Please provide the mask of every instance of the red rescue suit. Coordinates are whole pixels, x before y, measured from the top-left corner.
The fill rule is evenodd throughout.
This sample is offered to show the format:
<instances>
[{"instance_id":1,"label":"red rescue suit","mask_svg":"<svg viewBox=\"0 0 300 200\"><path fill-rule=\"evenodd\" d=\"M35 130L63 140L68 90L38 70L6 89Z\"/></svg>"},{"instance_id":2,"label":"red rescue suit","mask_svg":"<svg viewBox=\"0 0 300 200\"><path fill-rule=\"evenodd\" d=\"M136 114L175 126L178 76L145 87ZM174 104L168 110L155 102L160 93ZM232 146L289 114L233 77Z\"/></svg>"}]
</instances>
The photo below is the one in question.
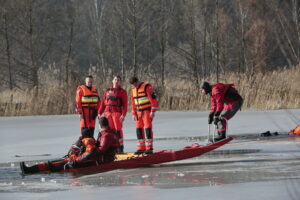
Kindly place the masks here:
<instances>
[{"instance_id":1,"label":"red rescue suit","mask_svg":"<svg viewBox=\"0 0 300 200\"><path fill-rule=\"evenodd\" d=\"M80 124L81 129L85 128L89 128L94 132L95 123L97 115L97 111L100 105L100 99L96 88L92 87L88 87L84 85L82 85L77 88L76 97L76 109L77 113L81 115Z\"/></svg>"},{"instance_id":2,"label":"red rescue suit","mask_svg":"<svg viewBox=\"0 0 300 200\"><path fill-rule=\"evenodd\" d=\"M92 166L96 164L97 164L96 155L96 143L94 138L90 137L84 137L82 138L81 138L71 147L67 157L66 156L64 160L59 160L46 163L47 162L43 162L39 163L36 166L30 167L36 171L34 172L49 171L56 172L64 169L66 164L71 161L76 161L76 168Z\"/></svg>"},{"instance_id":3,"label":"red rescue suit","mask_svg":"<svg viewBox=\"0 0 300 200\"><path fill-rule=\"evenodd\" d=\"M132 94L131 98L132 108L132 114L136 119L136 132L138 141L137 146L138 150L143 151L148 150L152 150L153 148L153 137L152 124L152 120L150 116L150 112L154 112L157 111L158 107L158 102L156 98L156 95L150 83L141 82L137 88L135 87L132 88ZM145 133L146 132L147 139L145 142Z\"/></svg>"},{"instance_id":4,"label":"red rescue suit","mask_svg":"<svg viewBox=\"0 0 300 200\"><path fill-rule=\"evenodd\" d=\"M104 163L111 162L115 160L115 156L117 152L120 145L120 144L113 130L109 129L105 129L101 131L98 136L97 143L98 144L97 151L98 162L100 163Z\"/></svg>"},{"instance_id":5,"label":"red rescue suit","mask_svg":"<svg viewBox=\"0 0 300 200\"><path fill-rule=\"evenodd\" d=\"M124 145L123 139L122 122L120 119L121 116L125 117L127 113L128 102L127 97L127 92L123 89L121 87L115 88L110 87L106 92L105 91L100 107L97 114L102 115L104 112L104 116L108 119L110 129L114 130L119 140L121 148L123 149L123 143Z\"/></svg>"},{"instance_id":6,"label":"red rescue suit","mask_svg":"<svg viewBox=\"0 0 300 200\"><path fill-rule=\"evenodd\" d=\"M74 154L70 156L70 160L74 160L78 163L86 161L85 160L93 158L95 155L96 147L96 143L95 139L90 137L87 137L80 140L81 144L79 148L81 149L81 151L79 155Z\"/></svg>"},{"instance_id":7,"label":"red rescue suit","mask_svg":"<svg viewBox=\"0 0 300 200\"><path fill-rule=\"evenodd\" d=\"M221 120L217 125L217 131L219 135L226 134L226 130L227 126L226 120L228 120L233 117L236 113L241 107L243 103L243 99L242 98L234 87L233 88L234 84L228 84L218 83L212 86L211 101L211 113L221 113Z\"/></svg>"},{"instance_id":8,"label":"red rescue suit","mask_svg":"<svg viewBox=\"0 0 300 200\"><path fill-rule=\"evenodd\" d=\"M297 126L296 127L296 128L291 130L289 133L289 135L294 136L292 135L299 136L300 136L300 125L299 125Z\"/></svg>"}]
</instances>

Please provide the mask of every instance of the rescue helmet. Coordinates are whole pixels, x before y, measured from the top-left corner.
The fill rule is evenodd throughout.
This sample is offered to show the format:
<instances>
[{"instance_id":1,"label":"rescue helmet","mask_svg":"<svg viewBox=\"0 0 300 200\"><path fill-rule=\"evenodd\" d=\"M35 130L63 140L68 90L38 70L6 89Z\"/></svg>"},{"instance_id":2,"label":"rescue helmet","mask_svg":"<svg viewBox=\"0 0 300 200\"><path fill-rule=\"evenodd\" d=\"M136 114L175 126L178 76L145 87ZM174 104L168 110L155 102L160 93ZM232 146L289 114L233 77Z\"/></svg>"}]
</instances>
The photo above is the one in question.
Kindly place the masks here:
<instances>
[{"instance_id":1,"label":"rescue helmet","mask_svg":"<svg viewBox=\"0 0 300 200\"><path fill-rule=\"evenodd\" d=\"M202 89L206 92L204 93L207 94L211 92L212 90L212 86L207 82L205 81L200 84L200 89Z\"/></svg>"},{"instance_id":2,"label":"rescue helmet","mask_svg":"<svg viewBox=\"0 0 300 200\"><path fill-rule=\"evenodd\" d=\"M99 119L99 123L101 127L108 127L109 125L108 119L106 117L102 117Z\"/></svg>"},{"instance_id":3,"label":"rescue helmet","mask_svg":"<svg viewBox=\"0 0 300 200\"><path fill-rule=\"evenodd\" d=\"M131 77L129 80L129 83L132 84L133 84L139 81L139 79L138 78L134 76L135 77Z\"/></svg>"}]
</instances>

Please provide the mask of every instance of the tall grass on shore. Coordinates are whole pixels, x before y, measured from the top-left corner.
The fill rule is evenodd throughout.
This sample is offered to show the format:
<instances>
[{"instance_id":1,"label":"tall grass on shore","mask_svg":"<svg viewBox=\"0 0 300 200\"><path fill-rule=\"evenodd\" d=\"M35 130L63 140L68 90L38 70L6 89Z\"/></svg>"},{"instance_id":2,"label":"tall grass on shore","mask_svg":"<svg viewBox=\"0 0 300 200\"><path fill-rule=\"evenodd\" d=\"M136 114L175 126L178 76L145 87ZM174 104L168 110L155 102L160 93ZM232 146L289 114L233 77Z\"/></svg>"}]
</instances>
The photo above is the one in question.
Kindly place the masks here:
<instances>
[{"instance_id":1,"label":"tall grass on shore","mask_svg":"<svg viewBox=\"0 0 300 200\"><path fill-rule=\"evenodd\" d=\"M255 75L230 73L222 74L222 78L220 82L227 83L233 83L244 99L243 109L285 109L300 108L300 65L291 68L282 70L264 73L256 73ZM44 86L39 91L39 96L35 96L33 90L24 90L4 91L0 93L0 116L40 115L65 114L71 114L75 112L75 95L76 85L66 91L67 88L51 83L42 85ZM159 88L159 104L161 110L208 110L210 105L209 96L202 96L191 80L173 79L166 79L164 91L160 88L155 80L150 80L155 87ZM100 92L101 97L103 92L110 85L98 85L97 87ZM216 80L213 77L209 77L205 80L214 84ZM124 88L129 92L130 86L125 81ZM110 83L110 79L105 82Z\"/></svg>"}]
</instances>

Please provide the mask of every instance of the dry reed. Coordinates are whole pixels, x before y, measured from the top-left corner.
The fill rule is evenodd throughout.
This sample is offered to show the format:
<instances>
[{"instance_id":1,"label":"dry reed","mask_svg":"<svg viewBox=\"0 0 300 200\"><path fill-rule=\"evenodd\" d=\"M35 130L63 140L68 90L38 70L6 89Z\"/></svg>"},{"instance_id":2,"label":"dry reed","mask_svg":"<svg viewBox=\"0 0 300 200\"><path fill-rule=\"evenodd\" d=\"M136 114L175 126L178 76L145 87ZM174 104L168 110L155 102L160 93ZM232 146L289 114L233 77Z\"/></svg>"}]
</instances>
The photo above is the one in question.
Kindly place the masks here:
<instances>
[{"instance_id":1,"label":"dry reed","mask_svg":"<svg viewBox=\"0 0 300 200\"><path fill-rule=\"evenodd\" d=\"M265 73L256 73L255 75L230 73L222 74L223 79L219 82L228 83L233 83L244 99L243 109L291 109L300 107L300 92L299 88L300 82L300 65L291 68ZM27 90L23 91L19 90L1 92L0 107L0 116L40 115L63 114L71 114L75 112L75 87L68 89L58 85L48 84L44 84L40 90L36 98L32 90ZM165 90L159 90L159 101L161 110L208 110L210 105L209 96L202 96L191 80L182 80L173 78L165 80ZM101 97L103 92L109 85L110 81L107 79L105 87L98 84ZM130 91L130 86L126 83L124 83L125 90ZM214 83L216 80L210 77L205 80ZM158 83L153 80L153 85L157 87Z\"/></svg>"}]
</instances>

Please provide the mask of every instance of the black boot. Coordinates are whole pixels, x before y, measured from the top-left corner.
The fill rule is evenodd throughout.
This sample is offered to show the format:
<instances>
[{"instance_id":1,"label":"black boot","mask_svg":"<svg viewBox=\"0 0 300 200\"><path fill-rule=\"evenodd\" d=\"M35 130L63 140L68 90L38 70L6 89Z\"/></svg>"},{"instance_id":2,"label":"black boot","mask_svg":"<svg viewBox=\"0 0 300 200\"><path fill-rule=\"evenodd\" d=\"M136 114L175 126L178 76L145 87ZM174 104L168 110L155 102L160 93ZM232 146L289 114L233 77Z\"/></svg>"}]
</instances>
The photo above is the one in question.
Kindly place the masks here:
<instances>
[{"instance_id":1,"label":"black boot","mask_svg":"<svg viewBox=\"0 0 300 200\"><path fill-rule=\"evenodd\" d=\"M273 134L272 132L272 135L277 136L280 134L278 132L274 132Z\"/></svg>"},{"instance_id":2,"label":"black boot","mask_svg":"<svg viewBox=\"0 0 300 200\"><path fill-rule=\"evenodd\" d=\"M139 155L144 153L146 151L142 150L138 150L133 154Z\"/></svg>"},{"instance_id":3,"label":"black boot","mask_svg":"<svg viewBox=\"0 0 300 200\"><path fill-rule=\"evenodd\" d=\"M145 151L145 155L146 154L148 155L153 154L153 149L148 149Z\"/></svg>"},{"instance_id":4,"label":"black boot","mask_svg":"<svg viewBox=\"0 0 300 200\"><path fill-rule=\"evenodd\" d=\"M208 140L210 143L214 143L215 141L215 139L211 138Z\"/></svg>"},{"instance_id":5,"label":"black boot","mask_svg":"<svg viewBox=\"0 0 300 200\"><path fill-rule=\"evenodd\" d=\"M23 175L24 174L28 174L35 173L39 172L38 165L34 165L30 167L27 167L25 164L25 162L20 162L20 167Z\"/></svg>"},{"instance_id":6,"label":"black boot","mask_svg":"<svg viewBox=\"0 0 300 200\"><path fill-rule=\"evenodd\" d=\"M271 131L267 131L262 133L259 135L262 137L267 137L272 136L270 132Z\"/></svg>"},{"instance_id":7,"label":"black boot","mask_svg":"<svg viewBox=\"0 0 300 200\"><path fill-rule=\"evenodd\" d=\"M119 155L120 154L124 154L124 147L125 146L121 145L118 150Z\"/></svg>"},{"instance_id":8,"label":"black boot","mask_svg":"<svg viewBox=\"0 0 300 200\"><path fill-rule=\"evenodd\" d=\"M215 138L215 142L222 140L226 138L226 133L224 132L220 133L218 133L218 137Z\"/></svg>"}]
</instances>

